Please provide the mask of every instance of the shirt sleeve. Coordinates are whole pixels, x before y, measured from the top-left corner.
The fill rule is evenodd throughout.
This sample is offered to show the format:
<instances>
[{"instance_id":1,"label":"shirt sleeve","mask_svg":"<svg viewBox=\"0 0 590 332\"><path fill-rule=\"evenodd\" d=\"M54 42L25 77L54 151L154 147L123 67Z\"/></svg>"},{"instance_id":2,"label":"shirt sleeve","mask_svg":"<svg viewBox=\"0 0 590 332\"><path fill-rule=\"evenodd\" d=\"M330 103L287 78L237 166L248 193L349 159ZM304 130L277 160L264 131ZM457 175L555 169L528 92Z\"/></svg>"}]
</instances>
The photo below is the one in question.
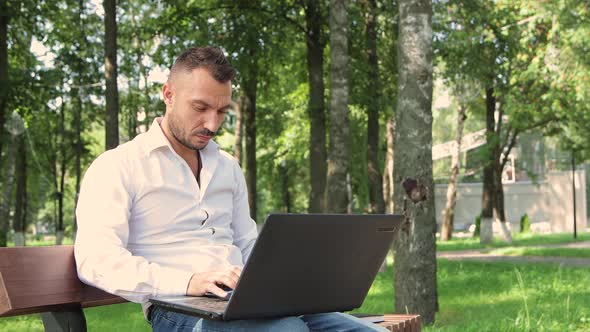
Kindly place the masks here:
<instances>
[{"instance_id":1,"label":"shirt sleeve","mask_svg":"<svg viewBox=\"0 0 590 332\"><path fill-rule=\"evenodd\" d=\"M144 257L134 256L126 249L129 233L129 220L134 194L132 189L129 165L118 148L106 152L94 161L85 174L81 187L76 213L78 227L75 244L75 257L78 275L83 282L134 302L143 303L151 297L174 295L184 295L193 273L148 262Z\"/></svg>"},{"instance_id":2,"label":"shirt sleeve","mask_svg":"<svg viewBox=\"0 0 590 332\"><path fill-rule=\"evenodd\" d=\"M257 229L255 221L250 216L250 211L248 199L248 195L246 183L244 175L236 161L234 172L234 177L236 184L233 196L233 219L231 224L234 235L234 244L241 250L244 264L245 264L252 250L257 237Z\"/></svg>"}]
</instances>

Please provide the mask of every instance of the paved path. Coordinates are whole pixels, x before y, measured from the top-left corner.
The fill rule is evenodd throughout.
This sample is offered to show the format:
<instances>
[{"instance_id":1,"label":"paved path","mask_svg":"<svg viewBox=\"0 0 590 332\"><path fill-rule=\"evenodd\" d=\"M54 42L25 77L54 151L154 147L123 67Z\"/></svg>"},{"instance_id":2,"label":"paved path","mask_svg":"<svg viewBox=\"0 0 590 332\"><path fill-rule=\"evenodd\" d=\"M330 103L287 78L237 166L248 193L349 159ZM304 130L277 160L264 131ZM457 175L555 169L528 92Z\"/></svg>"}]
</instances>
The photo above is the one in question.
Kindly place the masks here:
<instances>
[{"instance_id":1,"label":"paved path","mask_svg":"<svg viewBox=\"0 0 590 332\"><path fill-rule=\"evenodd\" d=\"M499 262L522 263L540 263L559 264L564 266L581 267L590 267L590 258L573 258L555 257L533 256L508 256L489 253L495 249L476 249L478 250L446 251L438 252L436 257L452 260L487 262ZM585 241L566 244L545 245L531 246L531 247L576 248L590 248L590 241Z\"/></svg>"}]
</instances>

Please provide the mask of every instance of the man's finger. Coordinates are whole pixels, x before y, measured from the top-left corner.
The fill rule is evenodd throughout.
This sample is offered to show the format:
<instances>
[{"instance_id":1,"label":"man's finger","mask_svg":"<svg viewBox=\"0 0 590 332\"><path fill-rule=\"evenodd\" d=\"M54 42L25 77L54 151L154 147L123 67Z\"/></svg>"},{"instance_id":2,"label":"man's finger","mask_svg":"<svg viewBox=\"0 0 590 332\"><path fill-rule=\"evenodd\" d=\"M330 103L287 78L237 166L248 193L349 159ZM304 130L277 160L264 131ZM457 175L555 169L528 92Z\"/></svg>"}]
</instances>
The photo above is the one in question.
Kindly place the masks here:
<instances>
[{"instance_id":1,"label":"man's finger","mask_svg":"<svg viewBox=\"0 0 590 332\"><path fill-rule=\"evenodd\" d=\"M235 288L237 284L237 279L232 278L229 276L222 276L219 280L222 284L232 289L232 290L235 289Z\"/></svg>"},{"instance_id":2,"label":"man's finger","mask_svg":"<svg viewBox=\"0 0 590 332\"><path fill-rule=\"evenodd\" d=\"M228 294L215 283L210 283L206 289L206 291L211 293L221 298L227 297L225 296Z\"/></svg>"}]
</instances>

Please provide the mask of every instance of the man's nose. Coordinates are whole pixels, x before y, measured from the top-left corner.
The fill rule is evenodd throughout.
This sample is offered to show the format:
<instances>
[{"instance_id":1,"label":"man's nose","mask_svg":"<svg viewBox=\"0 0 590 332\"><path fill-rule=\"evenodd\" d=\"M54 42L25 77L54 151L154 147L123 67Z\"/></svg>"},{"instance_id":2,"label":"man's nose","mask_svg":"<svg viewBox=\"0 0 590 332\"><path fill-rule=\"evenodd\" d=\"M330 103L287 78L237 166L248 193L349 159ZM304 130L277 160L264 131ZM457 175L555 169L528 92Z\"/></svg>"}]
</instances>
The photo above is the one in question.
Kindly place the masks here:
<instances>
[{"instance_id":1,"label":"man's nose","mask_svg":"<svg viewBox=\"0 0 590 332\"><path fill-rule=\"evenodd\" d=\"M204 127L210 131L215 132L216 132L220 125L220 123L218 119L218 116L216 111L209 111L211 112L206 112Z\"/></svg>"}]
</instances>

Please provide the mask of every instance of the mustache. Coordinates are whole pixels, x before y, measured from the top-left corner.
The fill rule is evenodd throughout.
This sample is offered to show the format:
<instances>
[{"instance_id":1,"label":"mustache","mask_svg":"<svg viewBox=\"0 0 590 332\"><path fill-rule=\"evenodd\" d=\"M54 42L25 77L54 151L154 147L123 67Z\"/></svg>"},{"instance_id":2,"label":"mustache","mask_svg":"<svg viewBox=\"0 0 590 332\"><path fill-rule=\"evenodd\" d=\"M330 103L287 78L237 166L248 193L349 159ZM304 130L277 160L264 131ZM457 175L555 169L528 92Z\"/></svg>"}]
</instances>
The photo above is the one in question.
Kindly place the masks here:
<instances>
[{"instance_id":1,"label":"mustache","mask_svg":"<svg viewBox=\"0 0 590 332\"><path fill-rule=\"evenodd\" d=\"M199 135L213 137L218 134L218 131L211 131L205 128L206 129L197 130L199 131L194 132L194 135Z\"/></svg>"}]
</instances>

